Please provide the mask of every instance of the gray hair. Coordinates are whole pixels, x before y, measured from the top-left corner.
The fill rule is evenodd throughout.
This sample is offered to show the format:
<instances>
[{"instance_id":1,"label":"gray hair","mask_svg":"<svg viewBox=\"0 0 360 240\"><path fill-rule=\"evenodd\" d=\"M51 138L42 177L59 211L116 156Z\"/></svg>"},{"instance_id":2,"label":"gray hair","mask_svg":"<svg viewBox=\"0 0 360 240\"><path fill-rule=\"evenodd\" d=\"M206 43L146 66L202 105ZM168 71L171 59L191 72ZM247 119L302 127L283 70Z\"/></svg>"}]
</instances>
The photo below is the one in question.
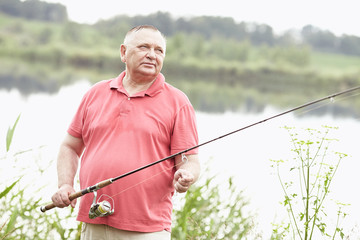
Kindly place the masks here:
<instances>
[{"instance_id":1,"label":"gray hair","mask_svg":"<svg viewBox=\"0 0 360 240\"><path fill-rule=\"evenodd\" d=\"M156 31L160 33L163 38L166 44L166 37L164 35L159 29L152 25L140 25L135 27L134 27L128 31L126 35L125 36L124 40L124 44L127 44L128 43L128 39L131 34L135 32L137 32L143 29L148 29Z\"/></svg>"}]
</instances>

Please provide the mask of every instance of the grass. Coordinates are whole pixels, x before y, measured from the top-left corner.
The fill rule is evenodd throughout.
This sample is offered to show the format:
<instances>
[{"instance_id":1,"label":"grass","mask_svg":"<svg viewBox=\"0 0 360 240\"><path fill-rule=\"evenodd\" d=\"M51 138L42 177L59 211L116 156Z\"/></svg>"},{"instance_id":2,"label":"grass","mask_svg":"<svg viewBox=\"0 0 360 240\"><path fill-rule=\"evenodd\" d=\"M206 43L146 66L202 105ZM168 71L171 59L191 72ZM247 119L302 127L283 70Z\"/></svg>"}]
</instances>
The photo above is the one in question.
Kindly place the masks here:
<instances>
[{"instance_id":1,"label":"grass","mask_svg":"<svg viewBox=\"0 0 360 240\"><path fill-rule=\"evenodd\" d=\"M335 54L328 53L312 52L311 57L310 68L320 73L325 75L340 76L348 74L360 74L360 57Z\"/></svg>"}]
</instances>

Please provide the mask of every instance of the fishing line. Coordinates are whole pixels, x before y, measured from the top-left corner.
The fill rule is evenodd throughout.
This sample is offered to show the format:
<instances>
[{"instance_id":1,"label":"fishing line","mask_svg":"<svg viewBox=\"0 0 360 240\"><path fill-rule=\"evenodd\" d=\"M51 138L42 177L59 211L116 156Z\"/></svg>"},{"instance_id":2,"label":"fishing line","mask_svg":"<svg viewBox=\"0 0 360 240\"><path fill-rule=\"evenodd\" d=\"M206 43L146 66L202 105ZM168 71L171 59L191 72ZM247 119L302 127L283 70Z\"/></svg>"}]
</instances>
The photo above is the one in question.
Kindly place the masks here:
<instances>
[{"instance_id":1,"label":"fishing line","mask_svg":"<svg viewBox=\"0 0 360 240\"><path fill-rule=\"evenodd\" d=\"M349 93L360 89L360 85L356 87L352 88L309 102L299 106L280 113L243 127L220 136L202 143L189 148L159 160L151 163L129 172L116 177L107 179L74 193L69 195L70 201L92 192L96 192L97 190L107 186L120 179L140 171L167 160L172 159L179 155L185 156L184 154L187 152L228 136L254 126L284 115L313 105L324 101L330 99L331 103L335 97ZM57 207L52 203L47 205L40 207L40 211L44 212L51 209ZM170 169L166 169L157 174L136 184L128 188L130 189ZM98 211L100 216L102 214ZM93 211L99 210L100 209L96 209ZM123 190L128 190L127 188ZM174 166L170 167L173 168ZM100 205L97 206L100 207Z\"/></svg>"},{"instance_id":2,"label":"fishing line","mask_svg":"<svg viewBox=\"0 0 360 240\"><path fill-rule=\"evenodd\" d=\"M145 179L138 183L123 190L122 190L118 193L111 196L112 197L114 197L123 193L135 187L144 183L161 174L175 167L180 164L183 164L184 162L184 156L186 157L183 153L183 161L178 164L168 168L146 179ZM334 104L335 102L335 97L329 97L329 101L326 102L321 104L317 104L315 107L310 107L310 109L302 111L296 115L299 115L297 116L303 115L307 113L331 104ZM342 95L338 97L337 98L336 102L340 102L347 99L360 95L360 92L356 93L354 93L347 95Z\"/></svg>"},{"instance_id":3,"label":"fishing line","mask_svg":"<svg viewBox=\"0 0 360 240\"><path fill-rule=\"evenodd\" d=\"M183 154L182 159L182 161L177 164L173 165L175 166L168 167L156 174L139 182L134 185L130 186L111 196L112 198L123 193L127 191L152 179L159 175L160 175L165 172L178 166L183 164L187 163L188 160L186 156Z\"/></svg>"},{"instance_id":4,"label":"fishing line","mask_svg":"<svg viewBox=\"0 0 360 240\"><path fill-rule=\"evenodd\" d=\"M179 165L184 163L184 161L181 162L171 167L169 167L162 171L133 185L126 188L115 194L111 196L106 196L111 199L125 192L142 184L148 181L149 181L157 176L162 174L167 171ZM328 105L336 103L335 102L335 98L333 97L331 97L327 102L315 104L310 107L309 108L309 109L297 112L294 112L295 115L300 116L305 115L305 114L316 110ZM347 96L338 97L336 102L340 102L347 99L360 95L360 93L354 93L356 94L351 94Z\"/></svg>"},{"instance_id":5,"label":"fishing line","mask_svg":"<svg viewBox=\"0 0 360 240\"><path fill-rule=\"evenodd\" d=\"M340 102L350 98L352 98L356 96L360 95L360 92L356 93L354 93L346 95L342 95L335 98L336 97L331 97L328 102L325 102L321 104L318 104L314 106L310 107L306 110L302 109L304 110L298 112L294 112L295 115L300 116L301 116L309 112L315 111L316 109L323 108L323 107L328 105L333 104L336 102ZM358 119L357 117L356 119Z\"/></svg>"},{"instance_id":6,"label":"fishing line","mask_svg":"<svg viewBox=\"0 0 360 240\"><path fill-rule=\"evenodd\" d=\"M93 219L97 217L103 217L108 216L114 213L115 209L114 198L123 193L138 186L143 184L168 171L169 170L174 168L181 164L188 162L186 156L182 153L182 162L174 165L175 166L168 167L161 171L137 183L122 190L117 193L110 196L103 193L96 202L97 195L95 190L94 195L93 203L90 208L89 213L89 218ZM299 113L293 112L298 116L311 112L328 105L336 103L334 97L330 97L328 102L314 104L307 110L302 111ZM356 93L358 94L353 94L348 96L340 97L336 100L339 102L351 98L360 94L360 93ZM106 199L102 201L99 200L103 197L106 197ZM107 201L108 200L112 200L112 205Z\"/></svg>"}]
</instances>

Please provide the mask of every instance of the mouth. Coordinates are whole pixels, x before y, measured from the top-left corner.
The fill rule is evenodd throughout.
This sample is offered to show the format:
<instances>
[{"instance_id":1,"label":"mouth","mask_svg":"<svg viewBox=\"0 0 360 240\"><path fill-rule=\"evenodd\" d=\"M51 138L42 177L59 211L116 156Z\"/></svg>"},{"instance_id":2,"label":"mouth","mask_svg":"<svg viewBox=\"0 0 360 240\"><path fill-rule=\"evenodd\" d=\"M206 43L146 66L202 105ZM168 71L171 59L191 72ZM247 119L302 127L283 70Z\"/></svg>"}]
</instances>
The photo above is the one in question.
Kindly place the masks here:
<instances>
[{"instance_id":1,"label":"mouth","mask_svg":"<svg viewBox=\"0 0 360 240\"><path fill-rule=\"evenodd\" d=\"M156 66L156 64L154 63L148 62L144 62L140 65L146 66L144 67L155 68Z\"/></svg>"},{"instance_id":2,"label":"mouth","mask_svg":"<svg viewBox=\"0 0 360 240\"><path fill-rule=\"evenodd\" d=\"M142 65L151 67L155 67L155 64L153 63L145 62L143 63L142 64Z\"/></svg>"}]
</instances>

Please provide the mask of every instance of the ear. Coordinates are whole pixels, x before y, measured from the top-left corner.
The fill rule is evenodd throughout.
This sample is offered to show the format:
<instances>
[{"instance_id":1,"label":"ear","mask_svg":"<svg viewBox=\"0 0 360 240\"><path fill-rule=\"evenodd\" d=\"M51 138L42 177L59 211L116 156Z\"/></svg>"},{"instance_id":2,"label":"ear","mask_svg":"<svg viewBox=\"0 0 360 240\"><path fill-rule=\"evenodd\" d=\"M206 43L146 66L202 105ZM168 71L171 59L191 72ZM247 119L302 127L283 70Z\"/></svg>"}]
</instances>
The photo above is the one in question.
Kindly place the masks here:
<instances>
[{"instance_id":1,"label":"ear","mask_svg":"<svg viewBox=\"0 0 360 240\"><path fill-rule=\"evenodd\" d=\"M126 51L126 47L123 43L120 47L120 53L121 61L125 63L126 61L126 56L125 58Z\"/></svg>"}]
</instances>

